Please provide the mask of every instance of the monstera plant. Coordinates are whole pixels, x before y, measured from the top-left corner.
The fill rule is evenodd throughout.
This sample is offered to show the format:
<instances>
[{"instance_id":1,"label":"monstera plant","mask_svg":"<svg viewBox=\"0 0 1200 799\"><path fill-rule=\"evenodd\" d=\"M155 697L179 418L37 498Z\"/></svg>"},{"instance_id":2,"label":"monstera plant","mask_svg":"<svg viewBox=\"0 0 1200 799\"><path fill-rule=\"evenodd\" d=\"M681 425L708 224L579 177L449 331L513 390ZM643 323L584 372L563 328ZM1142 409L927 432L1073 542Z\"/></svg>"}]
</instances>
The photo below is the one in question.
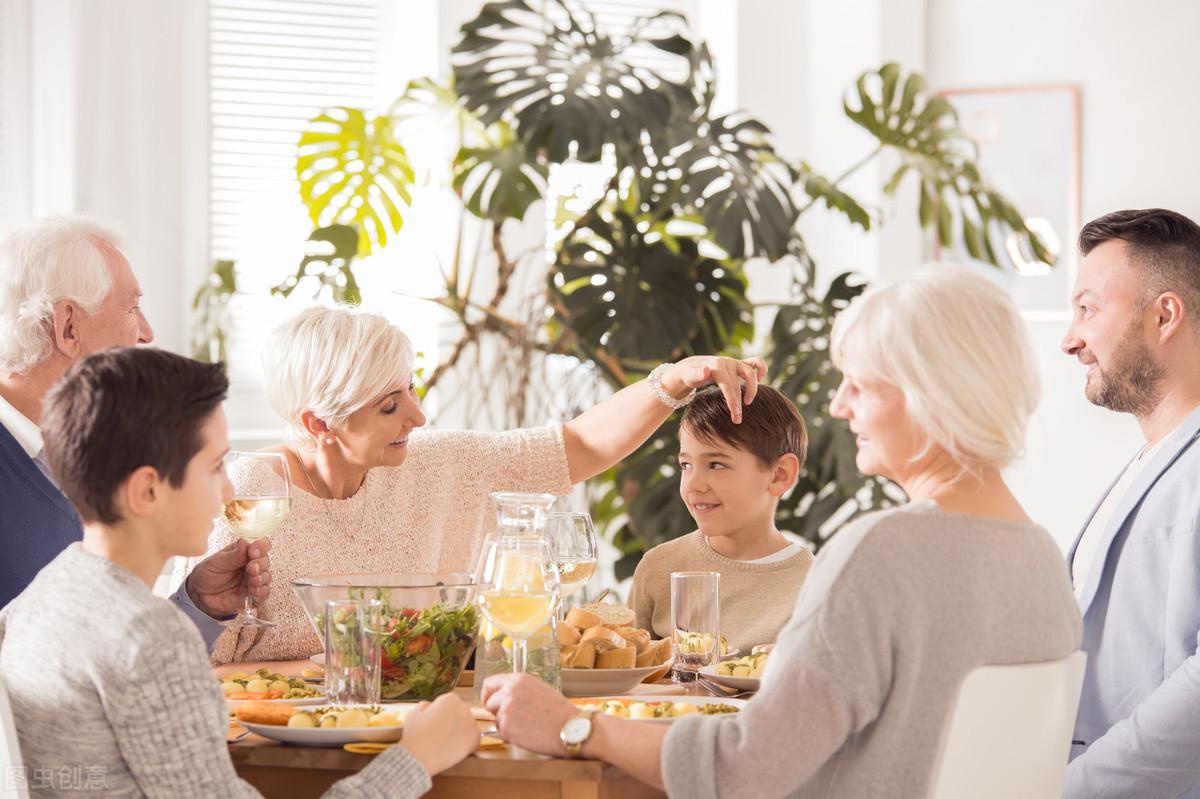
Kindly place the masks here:
<instances>
[{"instance_id":1,"label":"monstera plant","mask_svg":"<svg viewBox=\"0 0 1200 799\"><path fill-rule=\"evenodd\" d=\"M582 4L565 0L504 0L486 3L452 48L452 81L416 80L388 111L386 120L358 109L330 109L314 119L298 145L297 178L315 224L352 226L359 231L358 254L384 247L404 223L413 178L402 131L415 121L438 119L457 137L450 182L463 201L458 236L468 215L491 229L491 260L465 264L457 247L439 302L459 316L463 336L427 381L432 388L468 349L489 337L543 353L568 354L593 365L613 391L642 378L655 364L697 353L743 354L755 335L744 266L752 258L769 259L792 271L794 301L778 306L766 338L770 382L794 400L809 425L811 448L798 484L779 507L779 523L818 546L838 524L858 513L899 501L894 487L856 471L854 441L846 426L828 418L828 404L839 379L829 360L831 319L863 289L862 281L844 273L818 292L813 259L798 231L797 221L819 203L869 232L881 215L845 191L845 178L887 151L898 166L882 186L886 195L917 191L919 225L934 231L944 246L959 240L972 256L999 266L996 243L1012 235L1039 260L1052 264L1056 256L1028 229L1020 213L985 180L951 103L929 91L923 78L892 64L862 74L846 94L844 113L877 142L855 165L831 179L799 159L777 152L767 126L746 112L718 115L713 109L715 67L708 47L692 35L682 15L652 14L617 32L604 30ZM634 455L599 479L593 511L623 554L616 575L627 576L645 549L691 529L692 523L678 495L677 419L672 419ZM506 251L500 227L523 217L546 193L550 166L568 161L603 163L607 182L591 206L568 214L564 231L556 238L541 299L547 311L533 325L503 312L518 259ZM494 294L481 300L471 287L480 268L495 270ZM309 274L307 260L290 282Z\"/></svg>"}]
</instances>

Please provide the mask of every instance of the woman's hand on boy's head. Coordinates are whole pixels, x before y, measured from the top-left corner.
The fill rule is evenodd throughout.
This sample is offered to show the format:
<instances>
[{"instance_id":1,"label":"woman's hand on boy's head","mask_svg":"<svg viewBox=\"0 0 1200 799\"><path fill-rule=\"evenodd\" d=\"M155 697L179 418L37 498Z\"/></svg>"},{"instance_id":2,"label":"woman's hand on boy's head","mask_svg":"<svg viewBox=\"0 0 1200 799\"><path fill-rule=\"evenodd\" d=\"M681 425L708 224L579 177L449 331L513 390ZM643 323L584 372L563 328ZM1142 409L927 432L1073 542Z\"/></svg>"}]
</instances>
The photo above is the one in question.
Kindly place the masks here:
<instances>
[{"instance_id":1,"label":"woman's hand on boy's head","mask_svg":"<svg viewBox=\"0 0 1200 799\"><path fill-rule=\"evenodd\" d=\"M564 724L579 714L579 709L547 684L527 674L506 673L489 677L484 683L481 698L482 704L497 717L497 728L504 739L514 744L543 754L564 756L566 752L559 736Z\"/></svg>"},{"instance_id":2,"label":"woman's hand on boy's head","mask_svg":"<svg viewBox=\"0 0 1200 799\"><path fill-rule=\"evenodd\" d=\"M722 391L735 423L740 423L742 416L742 406L751 404L757 392L758 383L767 376L767 366L761 358L736 359L722 356L692 356L676 363L662 375L663 388L676 398L682 398L692 389L714 384Z\"/></svg>"},{"instance_id":3,"label":"woman's hand on boy's head","mask_svg":"<svg viewBox=\"0 0 1200 799\"><path fill-rule=\"evenodd\" d=\"M422 702L404 717L404 738L403 745L422 765L431 777L456 764L476 750L480 740L480 733L469 707L456 695L449 693L439 697L431 703Z\"/></svg>"}]
</instances>

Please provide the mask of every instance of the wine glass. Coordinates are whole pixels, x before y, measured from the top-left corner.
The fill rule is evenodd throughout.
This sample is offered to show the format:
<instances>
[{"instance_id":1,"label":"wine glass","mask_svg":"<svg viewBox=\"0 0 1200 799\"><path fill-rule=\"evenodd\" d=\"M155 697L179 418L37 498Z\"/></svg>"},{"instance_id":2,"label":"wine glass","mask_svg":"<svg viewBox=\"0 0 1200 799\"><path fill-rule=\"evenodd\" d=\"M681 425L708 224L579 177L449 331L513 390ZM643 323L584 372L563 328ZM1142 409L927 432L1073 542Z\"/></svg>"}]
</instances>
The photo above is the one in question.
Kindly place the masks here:
<instances>
[{"instance_id":1,"label":"wine glass","mask_svg":"<svg viewBox=\"0 0 1200 799\"><path fill-rule=\"evenodd\" d=\"M286 458L280 453L230 451L226 457L225 464L227 470L238 472L234 497L223 506L222 521L241 538L251 543L269 536L284 520L288 514L290 503L290 477ZM232 627L274 627L276 623L258 618L253 598L250 593L247 574L244 591L244 605L235 618L223 623Z\"/></svg>"},{"instance_id":2,"label":"wine glass","mask_svg":"<svg viewBox=\"0 0 1200 799\"><path fill-rule=\"evenodd\" d=\"M527 643L529 638L548 624L558 601L559 588L557 567L546 541L542 537L524 536L516 537L500 536L491 538L484 543L477 571L478 600L481 612L494 627L510 637L513 643L513 672L527 671Z\"/></svg>"},{"instance_id":3,"label":"wine glass","mask_svg":"<svg viewBox=\"0 0 1200 799\"><path fill-rule=\"evenodd\" d=\"M560 588L560 595L563 600L584 588L597 569L598 555L598 545L595 527L589 514L576 512L552 512L547 514L546 537L558 568ZM565 603L559 610L565 610Z\"/></svg>"}]
</instances>

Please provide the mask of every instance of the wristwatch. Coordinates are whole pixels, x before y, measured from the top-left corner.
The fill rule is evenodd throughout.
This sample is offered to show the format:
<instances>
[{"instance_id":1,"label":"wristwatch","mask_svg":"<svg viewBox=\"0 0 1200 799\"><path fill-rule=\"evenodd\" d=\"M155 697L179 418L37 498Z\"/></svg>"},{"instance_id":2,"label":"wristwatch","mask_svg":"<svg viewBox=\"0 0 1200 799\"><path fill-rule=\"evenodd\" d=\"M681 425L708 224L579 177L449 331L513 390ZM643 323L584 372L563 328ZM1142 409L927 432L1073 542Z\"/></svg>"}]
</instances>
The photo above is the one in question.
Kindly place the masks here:
<instances>
[{"instance_id":1,"label":"wristwatch","mask_svg":"<svg viewBox=\"0 0 1200 799\"><path fill-rule=\"evenodd\" d=\"M563 726L560 732L560 739L564 747L570 756L575 757L581 756L583 746L590 737L593 731L592 717L595 711L584 710L577 716L567 721Z\"/></svg>"}]
</instances>

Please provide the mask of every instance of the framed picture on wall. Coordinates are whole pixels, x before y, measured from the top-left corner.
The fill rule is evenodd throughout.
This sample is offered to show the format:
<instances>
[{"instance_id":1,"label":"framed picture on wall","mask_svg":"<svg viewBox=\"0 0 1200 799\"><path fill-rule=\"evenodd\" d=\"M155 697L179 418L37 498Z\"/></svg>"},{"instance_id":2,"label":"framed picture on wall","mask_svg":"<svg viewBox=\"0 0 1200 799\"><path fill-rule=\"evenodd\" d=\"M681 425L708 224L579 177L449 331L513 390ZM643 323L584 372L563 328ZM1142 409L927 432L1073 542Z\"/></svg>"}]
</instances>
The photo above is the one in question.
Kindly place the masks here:
<instances>
[{"instance_id":1,"label":"framed picture on wall","mask_svg":"<svg viewBox=\"0 0 1200 799\"><path fill-rule=\"evenodd\" d=\"M960 126L979 148L979 162L985 177L1025 215L1027 225L1060 254L1053 268L1037 261L1027 250L1023 251L1014 235L1002 241L994 231L992 245L1004 267L1003 271L971 257L961 243L936 253L936 257L970 265L1008 288L1026 318L1069 319L1069 301L1078 261L1075 240L1080 224L1080 90L1074 83L1053 85L947 89L940 93L958 109Z\"/></svg>"}]
</instances>

